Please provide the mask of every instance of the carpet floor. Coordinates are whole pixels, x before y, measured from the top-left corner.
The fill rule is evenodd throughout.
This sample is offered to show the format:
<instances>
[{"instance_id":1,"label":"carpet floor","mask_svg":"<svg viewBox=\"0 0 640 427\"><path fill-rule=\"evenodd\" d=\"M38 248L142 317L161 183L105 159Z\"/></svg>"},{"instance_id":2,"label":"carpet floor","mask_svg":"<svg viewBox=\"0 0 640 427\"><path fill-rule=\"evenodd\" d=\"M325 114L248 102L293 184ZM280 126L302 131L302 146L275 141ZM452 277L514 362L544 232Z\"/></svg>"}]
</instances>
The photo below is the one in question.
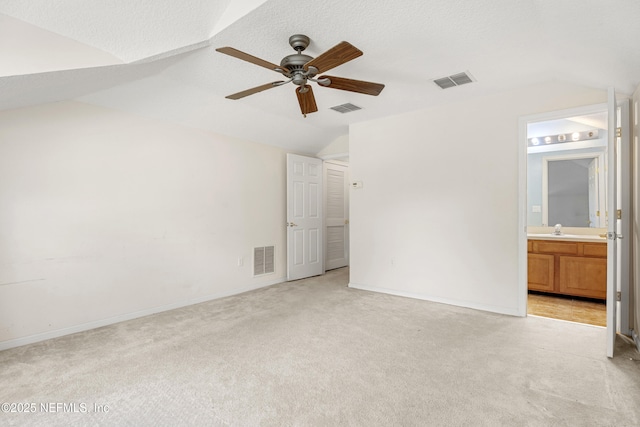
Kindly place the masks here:
<instances>
[{"instance_id":1,"label":"carpet floor","mask_svg":"<svg viewBox=\"0 0 640 427\"><path fill-rule=\"evenodd\" d=\"M284 283L234 296L0 352L0 424L22 426L72 426L76 425L141 426L496 426L640 426L640 355L628 341L619 336L614 360L605 357L605 329L537 317L519 318L348 288L348 268L331 271L324 276Z\"/></svg>"}]
</instances>

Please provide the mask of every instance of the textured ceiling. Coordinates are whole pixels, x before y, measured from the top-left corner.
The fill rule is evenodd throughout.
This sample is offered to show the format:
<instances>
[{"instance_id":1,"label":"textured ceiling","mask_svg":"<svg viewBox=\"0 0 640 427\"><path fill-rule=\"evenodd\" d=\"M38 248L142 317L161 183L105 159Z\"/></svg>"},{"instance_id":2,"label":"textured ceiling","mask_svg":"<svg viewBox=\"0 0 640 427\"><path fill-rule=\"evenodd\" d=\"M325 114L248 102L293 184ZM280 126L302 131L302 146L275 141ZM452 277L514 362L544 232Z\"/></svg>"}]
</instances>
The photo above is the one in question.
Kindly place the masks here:
<instances>
[{"instance_id":1,"label":"textured ceiling","mask_svg":"<svg viewBox=\"0 0 640 427\"><path fill-rule=\"evenodd\" d=\"M304 153L315 153L340 135L346 134L350 123L438 105L520 86L558 79L596 88L616 87L619 92L630 94L640 81L640 55L636 55L640 31L640 2L629 0L606 2L599 0L521 0L403 0L400 4L384 0L352 1L336 0L291 2L283 0L186 0L106 1L42 0L18 1L0 0L0 22L12 22L5 32L18 32L23 48L0 42L0 55L22 56L23 67L3 67L5 78L0 73L0 109L72 99L277 146ZM302 118L292 85L285 85L232 102L223 96L279 79L279 74L214 51L216 47L230 46L274 63L293 52L288 43L289 35L303 33L312 39L305 53L315 57L345 39L363 51L365 55L330 71L332 75L384 83L387 88L377 97L313 86L319 111ZM463 71L469 71L478 82L446 90L438 88L431 79ZM60 36L50 38L46 50L71 53L67 57L36 60L33 56L42 55L33 42L43 38L44 31ZM364 109L343 115L328 108L348 101Z\"/></svg>"}]
</instances>

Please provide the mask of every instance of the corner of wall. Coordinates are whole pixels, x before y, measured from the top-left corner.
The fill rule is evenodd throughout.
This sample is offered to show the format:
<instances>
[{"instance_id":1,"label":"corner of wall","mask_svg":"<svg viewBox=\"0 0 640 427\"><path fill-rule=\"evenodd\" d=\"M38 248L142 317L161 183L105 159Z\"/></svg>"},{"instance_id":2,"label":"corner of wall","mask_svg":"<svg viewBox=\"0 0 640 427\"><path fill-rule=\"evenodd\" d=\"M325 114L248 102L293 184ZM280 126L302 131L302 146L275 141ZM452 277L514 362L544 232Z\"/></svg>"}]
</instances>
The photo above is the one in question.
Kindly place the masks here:
<instances>
[{"instance_id":1,"label":"corner of wall","mask_svg":"<svg viewBox=\"0 0 640 427\"><path fill-rule=\"evenodd\" d=\"M315 156L324 160L337 159L341 159L349 156L349 135L345 134L338 137L326 147L315 155Z\"/></svg>"}]
</instances>

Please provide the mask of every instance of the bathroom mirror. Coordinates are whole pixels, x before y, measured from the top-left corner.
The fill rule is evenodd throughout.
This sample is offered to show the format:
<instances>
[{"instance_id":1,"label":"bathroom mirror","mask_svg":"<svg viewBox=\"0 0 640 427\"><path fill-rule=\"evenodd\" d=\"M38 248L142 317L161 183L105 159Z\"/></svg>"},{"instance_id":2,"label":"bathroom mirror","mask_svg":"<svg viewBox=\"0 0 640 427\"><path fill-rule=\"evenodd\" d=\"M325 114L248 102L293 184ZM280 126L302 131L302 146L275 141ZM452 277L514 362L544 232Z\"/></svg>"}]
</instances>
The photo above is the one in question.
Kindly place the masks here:
<instances>
[{"instance_id":1,"label":"bathroom mirror","mask_svg":"<svg viewBox=\"0 0 640 427\"><path fill-rule=\"evenodd\" d=\"M607 148L606 133L606 112L590 115L528 124L527 182L527 226L553 227L556 223L566 227L606 228L606 152Z\"/></svg>"},{"instance_id":2,"label":"bathroom mirror","mask_svg":"<svg viewBox=\"0 0 640 427\"><path fill-rule=\"evenodd\" d=\"M567 154L559 156L543 157L541 213L542 213L542 223L551 226L558 224L571 227L585 227L594 228L605 227L604 220L604 215L599 215L606 210L606 188L604 174L599 172L604 170L604 153Z\"/></svg>"}]
</instances>

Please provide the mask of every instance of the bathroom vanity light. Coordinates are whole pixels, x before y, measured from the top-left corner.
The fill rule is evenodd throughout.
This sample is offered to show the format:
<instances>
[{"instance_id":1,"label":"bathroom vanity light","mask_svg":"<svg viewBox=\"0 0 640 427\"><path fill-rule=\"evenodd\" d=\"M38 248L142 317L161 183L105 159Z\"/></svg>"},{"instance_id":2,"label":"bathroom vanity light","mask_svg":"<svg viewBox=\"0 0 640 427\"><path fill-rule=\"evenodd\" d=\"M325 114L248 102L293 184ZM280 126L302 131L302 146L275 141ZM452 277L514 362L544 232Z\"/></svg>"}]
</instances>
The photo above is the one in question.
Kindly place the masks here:
<instances>
[{"instance_id":1,"label":"bathroom vanity light","mask_svg":"<svg viewBox=\"0 0 640 427\"><path fill-rule=\"evenodd\" d=\"M567 134L562 134L534 137L530 138L528 141L528 146L539 146L542 140L548 145L551 144L571 142L581 141L595 139L599 137L599 130L588 130L590 131L575 132L571 133L571 138L572 139L568 140Z\"/></svg>"}]
</instances>

